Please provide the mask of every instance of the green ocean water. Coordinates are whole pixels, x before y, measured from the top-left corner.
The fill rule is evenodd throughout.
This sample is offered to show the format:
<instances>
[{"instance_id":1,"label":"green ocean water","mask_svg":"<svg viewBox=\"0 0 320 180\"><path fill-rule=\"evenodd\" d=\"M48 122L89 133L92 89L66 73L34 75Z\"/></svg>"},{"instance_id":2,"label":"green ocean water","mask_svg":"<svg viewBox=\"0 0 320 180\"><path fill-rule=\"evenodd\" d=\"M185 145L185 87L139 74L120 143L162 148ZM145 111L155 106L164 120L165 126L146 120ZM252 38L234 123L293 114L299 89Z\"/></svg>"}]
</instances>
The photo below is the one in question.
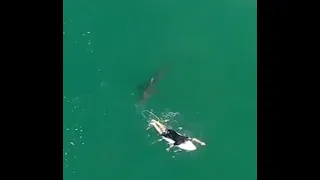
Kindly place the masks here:
<instances>
[{"instance_id":1,"label":"green ocean water","mask_svg":"<svg viewBox=\"0 0 320 180\"><path fill-rule=\"evenodd\" d=\"M257 67L257 41L256 0L201 0L197 1L179 0L64 0L63 35L64 60L63 65L63 106L64 110L63 131L63 177L67 180L98 180L157 179L212 180L253 180L257 178ZM164 112L177 112L181 115L175 117L172 126L181 126L187 134L205 141L207 145L198 147L197 151L188 153L182 152L177 153L164 151L167 146L164 142L157 142L158 138L153 130L146 131L147 121L141 117L141 110L135 107L140 95L136 87L149 79L156 72L165 64L169 64L170 70L158 83L156 91L146 105L144 109L152 110L158 115Z\"/></svg>"}]
</instances>

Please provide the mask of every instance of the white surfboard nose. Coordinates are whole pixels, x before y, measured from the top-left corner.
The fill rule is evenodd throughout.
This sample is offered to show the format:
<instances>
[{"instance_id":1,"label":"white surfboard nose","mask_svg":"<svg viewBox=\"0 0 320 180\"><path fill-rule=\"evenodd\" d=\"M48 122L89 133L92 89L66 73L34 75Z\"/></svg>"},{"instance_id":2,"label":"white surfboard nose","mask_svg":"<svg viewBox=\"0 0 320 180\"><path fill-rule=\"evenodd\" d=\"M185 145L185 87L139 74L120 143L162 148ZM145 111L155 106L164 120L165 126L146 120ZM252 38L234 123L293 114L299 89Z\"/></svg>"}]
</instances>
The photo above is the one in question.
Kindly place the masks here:
<instances>
[{"instance_id":1,"label":"white surfboard nose","mask_svg":"<svg viewBox=\"0 0 320 180\"><path fill-rule=\"evenodd\" d=\"M197 148L191 141L187 141L177 146L180 148L187 151L193 151L197 149Z\"/></svg>"}]
</instances>

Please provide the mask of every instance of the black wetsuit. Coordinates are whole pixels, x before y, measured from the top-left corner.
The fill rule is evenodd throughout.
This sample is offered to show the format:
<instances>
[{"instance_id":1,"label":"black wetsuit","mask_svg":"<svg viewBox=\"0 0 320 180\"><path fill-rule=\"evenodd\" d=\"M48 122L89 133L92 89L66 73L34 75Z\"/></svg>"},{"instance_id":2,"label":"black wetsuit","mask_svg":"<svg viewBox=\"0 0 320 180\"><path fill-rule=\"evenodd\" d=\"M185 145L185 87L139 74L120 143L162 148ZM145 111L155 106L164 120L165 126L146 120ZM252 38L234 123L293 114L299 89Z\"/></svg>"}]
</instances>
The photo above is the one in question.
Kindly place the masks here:
<instances>
[{"instance_id":1,"label":"black wetsuit","mask_svg":"<svg viewBox=\"0 0 320 180\"><path fill-rule=\"evenodd\" d=\"M166 132L162 133L161 135L174 141L174 145L176 146L181 144L187 141L189 138L185 136L180 135L176 132L174 130L168 129L167 128Z\"/></svg>"}]
</instances>

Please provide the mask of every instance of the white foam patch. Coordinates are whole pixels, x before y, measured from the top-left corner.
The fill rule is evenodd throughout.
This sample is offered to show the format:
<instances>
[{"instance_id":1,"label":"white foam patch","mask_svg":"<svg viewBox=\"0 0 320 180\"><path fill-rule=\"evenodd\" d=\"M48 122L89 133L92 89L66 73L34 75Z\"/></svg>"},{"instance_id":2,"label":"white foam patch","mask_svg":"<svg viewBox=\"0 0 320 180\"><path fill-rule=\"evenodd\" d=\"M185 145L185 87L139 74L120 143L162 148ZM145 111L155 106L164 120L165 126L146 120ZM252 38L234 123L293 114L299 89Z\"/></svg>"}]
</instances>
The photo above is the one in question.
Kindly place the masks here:
<instances>
[{"instance_id":1,"label":"white foam patch","mask_svg":"<svg viewBox=\"0 0 320 180\"><path fill-rule=\"evenodd\" d=\"M92 38L93 36L95 34L90 31L86 31L85 33L82 33L83 38L82 38L85 43L86 43L85 47L86 45L85 49L87 53L93 53L95 51L94 48L94 43L92 39L94 38Z\"/></svg>"},{"instance_id":2,"label":"white foam patch","mask_svg":"<svg viewBox=\"0 0 320 180\"><path fill-rule=\"evenodd\" d=\"M148 121L146 122L150 122L152 118L153 119L158 120L160 122L164 123L174 121L176 116L178 116L181 114L178 112L174 112L166 111L162 113L161 113L159 117L154 113L152 109L150 110L144 110L142 111L142 115L145 119L146 120Z\"/></svg>"},{"instance_id":3,"label":"white foam patch","mask_svg":"<svg viewBox=\"0 0 320 180\"><path fill-rule=\"evenodd\" d=\"M83 29L75 33L71 33L69 32L63 31L63 35L66 37L67 36L72 36L74 39L73 43L74 43L81 48L87 53L91 54L95 52L95 50L93 38L95 34L93 30L92 32L92 29ZM75 25L74 24L72 20L67 20L63 22L64 26L64 30L66 30L70 27Z\"/></svg>"},{"instance_id":4,"label":"white foam patch","mask_svg":"<svg viewBox=\"0 0 320 180\"><path fill-rule=\"evenodd\" d=\"M109 83L104 80L103 79L100 83L100 87L104 88L108 88L109 87Z\"/></svg>"},{"instance_id":5,"label":"white foam patch","mask_svg":"<svg viewBox=\"0 0 320 180\"><path fill-rule=\"evenodd\" d=\"M71 98L64 96L64 101L67 102L68 106L68 112L69 110L73 113L77 113L79 115L83 115L85 111L84 105L83 101L82 103L83 98L77 97ZM70 110L69 108L70 106Z\"/></svg>"},{"instance_id":6,"label":"white foam patch","mask_svg":"<svg viewBox=\"0 0 320 180\"><path fill-rule=\"evenodd\" d=\"M174 112L166 111L162 113L161 112L161 117L160 115L161 119L170 119L168 120L175 118L175 117L180 115L180 113L178 112Z\"/></svg>"},{"instance_id":7,"label":"white foam patch","mask_svg":"<svg viewBox=\"0 0 320 180\"><path fill-rule=\"evenodd\" d=\"M63 24L65 25L73 23L73 20L67 20L66 22L65 20Z\"/></svg>"},{"instance_id":8,"label":"white foam patch","mask_svg":"<svg viewBox=\"0 0 320 180\"><path fill-rule=\"evenodd\" d=\"M73 127L65 127L64 130L64 139L63 156L64 162L63 160L64 168L69 169L71 168L73 173L76 173L76 171L75 167L73 167L76 162L78 155L79 150L82 148L85 143L84 140L85 134L84 136L84 131L83 126L77 124Z\"/></svg>"}]
</instances>

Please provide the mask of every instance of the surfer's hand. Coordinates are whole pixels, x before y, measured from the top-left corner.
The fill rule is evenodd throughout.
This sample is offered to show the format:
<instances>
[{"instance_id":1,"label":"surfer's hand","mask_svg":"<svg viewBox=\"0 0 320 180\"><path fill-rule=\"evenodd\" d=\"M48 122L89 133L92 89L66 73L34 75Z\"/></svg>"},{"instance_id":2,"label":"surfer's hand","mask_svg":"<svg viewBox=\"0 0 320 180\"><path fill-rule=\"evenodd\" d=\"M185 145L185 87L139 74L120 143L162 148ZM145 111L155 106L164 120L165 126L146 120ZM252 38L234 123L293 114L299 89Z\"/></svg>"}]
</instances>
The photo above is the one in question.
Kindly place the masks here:
<instances>
[{"instance_id":1,"label":"surfer's hand","mask_svg":"<svg viewBox=\"0 0 320 180\"><path fill-rule=\"evenodd\" d=\"M155 120L151 120L151 123L150 121L149 126L155 126L156 125Z\"/></svg>"},{"instance_id":2,"label":"surfer's hand","mask_svg":"<svg viewBox=\"0 0 320 180\"><path fill-rule=\"evenodd\" d=\"M156 120L152 119L150 123L150 124L153 123L158 122Z\"/></svg>"},{"instance_id":3,"label":"surfer's hand","mask_svg":"<svg viewBox=\"0 0 320 180\"><path fill-rule=\"evenodd\" d=\"M203 142L200 142L201 145L207 145Z\"/></svg>"}]
</instances>

